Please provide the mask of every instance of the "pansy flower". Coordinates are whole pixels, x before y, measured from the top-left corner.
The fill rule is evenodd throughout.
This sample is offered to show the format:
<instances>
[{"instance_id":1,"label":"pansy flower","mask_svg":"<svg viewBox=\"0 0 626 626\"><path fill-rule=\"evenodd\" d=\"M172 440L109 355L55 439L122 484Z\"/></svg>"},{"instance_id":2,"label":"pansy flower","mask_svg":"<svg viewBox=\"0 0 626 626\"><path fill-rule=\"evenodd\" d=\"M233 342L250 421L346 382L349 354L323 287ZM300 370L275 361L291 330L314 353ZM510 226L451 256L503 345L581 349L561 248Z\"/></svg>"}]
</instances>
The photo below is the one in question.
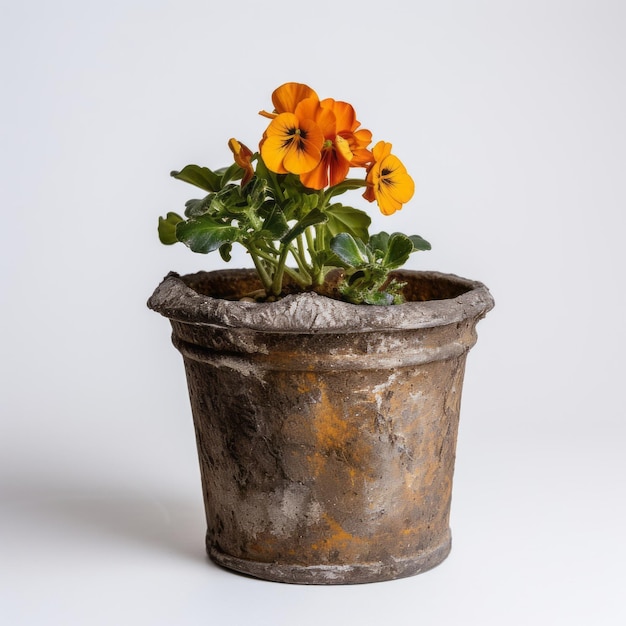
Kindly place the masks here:
<instances>
[{"instance_id":1,"label":"pansy flower","mask_svg":"<svg viewBox=\"0 0 626 626\"><path fill-rule=\"evenodd\" d=\"M369 201L376 201L382 213L386 215L390 215L401 209L403 204L410 200L414 192L414 182L408 173L405 167L399 159L391 154L392 144L380 140L373 149L374 162L368 167L366 179L368 185L363 197Z\"/></svg>"},{"instance_id":2,"label":"pansy flower","mask_svg":"<svg viewBox=\"0 0 626 626\"><path fill-rule=\"evenodd\" d=\"M364 130L355 132L360 124L356 119L356 115L353 108L350 104L328 98L319 103L316 109L309 111L322 130L324 138L320 162L312 171L300 176L301 181L307 188L320 189L336 185L345 180L351 167L367 165L372 160L371 153L365 148L371 140L371 132Z\"/></svg>"},{"instance_id":3,"label":"pansy flower","mask_svg":"<svg viewBox=\"0 0 626 626\"><path fill-rule=\"evenodd\" d=\"M271 122L266 130L260 147L263 160L270 170L279 174L291 173L296 174L302 174L313 170L319 162L321 157L321 150L324 140L323 133L317 124L311 119L300 116L298 106L295 113L287 112L278 114Z\"/></svg>"},{"instance_id":4,"label":"pansy flower","mask_svg":"<svg viewBox=\"0 0 626 626\"><path fill-rule=\"evenodd\" d=\"M335 115L337 127L337 134L347 142L352 156L350 163L351 167L364 167L372 161L372 154L367 148L372 140L372 133L368 129L359 129L360 123L356 118L356 114L353 107L348 103L340 101L336 101L330 98L326 98L321 103L322 107L331 109Z\"/></svg>"},{"instance_id":5,"label":"pansy flower","mask_svg":"<svg viewBox=\"0 0 626 626\"><path fill-rule=\"evenodd\" d=\"M322 146L320 159L314 169L309 172L300 175L300 179L303 185L312 189L323 189L329 185L333 185L344 180L348 173L352 156L348 143L337 134L337 119L331 108L323 106L312 99L307 99L300 104L298 109L301 114L315 121L323 135L324 141Z\"/></svg>"}]
</instances>

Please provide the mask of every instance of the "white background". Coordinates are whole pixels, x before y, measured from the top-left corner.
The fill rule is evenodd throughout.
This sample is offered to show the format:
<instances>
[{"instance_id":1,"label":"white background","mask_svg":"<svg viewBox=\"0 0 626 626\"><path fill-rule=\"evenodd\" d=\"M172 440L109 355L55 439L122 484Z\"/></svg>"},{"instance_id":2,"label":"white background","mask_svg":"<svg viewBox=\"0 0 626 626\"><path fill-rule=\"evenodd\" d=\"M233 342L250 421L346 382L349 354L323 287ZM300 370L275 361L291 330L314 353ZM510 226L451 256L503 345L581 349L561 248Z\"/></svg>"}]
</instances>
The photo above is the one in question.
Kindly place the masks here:
<instances>
[{"instance_id":1,"label":"white background","mask_svg":"<svg viewBox=\"0 0 626 626\"><path fill-rule=\"evenodd\" d=\"M0 623L10 625L190 625L435 624L440 625L625 624L626 473L623 395L625 367L624 231L626 152L626 4L618 0L432 1L327 1L57 0L0 1L0 196L1 200L0 265ZM156 218L170 210L180 212L194 189L168 176L189 162L218 168L231 158L226 143L232 135L254 147L266 123L256 112L269 107L271 90L289 79L310 84L320 95L353 102L362 124L390 143L416 180L416 197L399 213L386 219L356 194L352 202L371 211L376 229L422 234L434 250L414 256L408 267L453 272L488 284L497 306L479 326L479 342L468 358L452 511L453 549L449 559L429 573L403 580L359 586L301 587L256 581L218 569L204 557L204 520L193 433L181 359L169 342L169 323L144 307L147 298L166 272L219 268L219 257L195 255L183 246L162 247L156 237Z\"/></svg>"}]
</instances>

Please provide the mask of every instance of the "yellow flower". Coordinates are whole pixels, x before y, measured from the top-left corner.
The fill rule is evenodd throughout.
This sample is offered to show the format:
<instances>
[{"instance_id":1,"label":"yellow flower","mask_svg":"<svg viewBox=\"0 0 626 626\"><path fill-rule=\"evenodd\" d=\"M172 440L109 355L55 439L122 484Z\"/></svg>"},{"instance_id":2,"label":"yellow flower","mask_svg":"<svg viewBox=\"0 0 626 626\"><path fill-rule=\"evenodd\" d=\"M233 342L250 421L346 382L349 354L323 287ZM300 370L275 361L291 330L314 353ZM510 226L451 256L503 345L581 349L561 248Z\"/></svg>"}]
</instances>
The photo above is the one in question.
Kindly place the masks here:
<instances>
[{"instance_id":1,"label":"yellow flower","mask_svg":"<svg viewBox=\"0 0 626 626\"><path fill-rule=\"evenodd\" d=\"M254 175L254 170L251 161L253 154L249 148L232 137L228 143L229 147L233 153L236 164L240 166L244 171L241 183L242 186L249 182Z\"/></svg>"},{"instance_id":2,"label":"yellow flower","mask_svg":"<svg viewBox=\"0 0 626 626\"><path fill-rule=\"evenodd\" d=\"M324 140L323 134L315 120L316 111L319 107L319 99L315 91L305 84L290 82L279 86L272 94L272 101L275 108L273 114L262 110L260 114L273 120L264 133L259 148L264 162L271 171L281 174L291 173L302 174L309 172L317 166L321 157L321 150Z\"/></svg>"},{"instance_id":3,"label":"yellow flower","mask_svg":"<svg viewBox=\"0 0 626 626\"><path fill-rule=\"evenodd\" d=\"M291 173L296 174L302 174L313 170L319 162L321 157L321 150L324 140L322 132L317 124L312 119L302 118L298 115L298 106L295 113L288 112L280 113L272 120L265 133L261 145L261 155L267 167L272 171L279 174Z\"/></svg>"},{"instance_id":4,"label":"yellow flower","mask_svg":"<svg viewBox=\"0 0 626 626\"><path fill-rule=\"evenodd\" d=\"M391 153L392 144L380 141L374 147L372 152L374 161L368 168L366 180L368 185L363 197L369 201L376 200L381 211L385 215L390 215L401 209L403 204L410 200L414 192L414 183L401 161Z\"/></svg>"}]
</instances>

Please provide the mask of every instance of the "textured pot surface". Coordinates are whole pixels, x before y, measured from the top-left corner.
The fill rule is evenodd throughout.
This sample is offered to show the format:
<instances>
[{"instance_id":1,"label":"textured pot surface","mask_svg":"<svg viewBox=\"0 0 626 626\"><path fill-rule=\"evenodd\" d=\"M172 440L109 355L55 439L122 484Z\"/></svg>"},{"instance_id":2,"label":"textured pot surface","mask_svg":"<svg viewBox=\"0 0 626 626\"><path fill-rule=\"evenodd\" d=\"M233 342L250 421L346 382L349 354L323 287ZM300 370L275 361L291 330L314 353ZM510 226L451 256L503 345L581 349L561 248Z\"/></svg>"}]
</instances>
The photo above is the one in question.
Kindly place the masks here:
<instances>
[{"instance_id":1,"label":"textured pot surface","mask_svg":"<svg viewBox=\"0 0 626 626\"><path fill-rule=\"evenodd\" d=\"M494 305L485 285L450 275L406 271L396 273L406 284L406 304L386 307L349 304L311 293L288 296L274 303L238 302L238 297L256 287L251 271L226 270L185 276L168 275L147 304L171 320L174 344L183 354L198 446L207 522L207 550L214 561L226 567L269 580L311 584L356 583L386 580L415 574L439 564L450 551L449 514L462 383L467 352L476 343L475 325Z\"/></svg>"}]
</instances>

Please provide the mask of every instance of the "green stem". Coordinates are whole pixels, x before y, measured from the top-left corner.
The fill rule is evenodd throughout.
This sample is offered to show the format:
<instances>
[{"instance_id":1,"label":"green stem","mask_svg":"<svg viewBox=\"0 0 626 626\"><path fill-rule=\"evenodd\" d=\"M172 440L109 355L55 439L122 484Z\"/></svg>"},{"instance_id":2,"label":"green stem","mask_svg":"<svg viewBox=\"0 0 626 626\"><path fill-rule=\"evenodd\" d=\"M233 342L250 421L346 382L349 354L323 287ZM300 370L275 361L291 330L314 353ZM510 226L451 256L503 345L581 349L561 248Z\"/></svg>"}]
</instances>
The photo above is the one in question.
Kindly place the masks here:
<instances>
[{"instance_id":1,"label":"green stem","mask_svg":"<svg viewBox=\"0 0 626 626\"><path fill-rule=\"evenodd\" d=\"M282 186L278 183L277 178L277 174L267 168L268 173L272 180L271 183L271 187L274 191L278 197L276 198L279 202L281 205L285 200L283 191Z\"/></svg>"},{"instance_id":2,"label":"green stem","mask_svg":"<svg viewBox=\"0 0 626 626\"><path fill-rule=\"evenodd\" d=\"M311 227L310 227L306 229L305 234L306 240L306 244L308 248L311 253L316 252L317 250L313 236L313 232ZM313 260L313 265L315 265L315 263Z\"/></svg>"},{"instance_id":3,"label":"green stem","mask_svg":"<svg viewBox=\"0 0 626 626\"><path fill-rule=\"evenodd\" d=\"M328 246L326 240L326 229L320 225L316 225L315 236L316 234L315 242L316 250L325 250Z\"/></svg>"},{"instance_id":4,"label":"green stem","mask_svg":"<svg viewBox=\"0 0 626 626\"><path fill-rule=\"evenodd\" d=\"M319 210L323 212L326 208L328 204L328 199L326 198L326 194L323 190L319 190L318 195L319 201L318 206Z\"/></svg>"},{"instance_id":5,"label":"green stem","mask_svg":"<svg viewBox=\"0 0 626 626\"><path fill-rule=\"evenodd\" d=\"M298 250L298 254L302 263L306 265L307 253L305 246L304 239L301 233L296 239ZM310 269L310 266L307 267Z\"/></svg>"},{"instance_id":6,"label":"green stem","mask_svg":"<svg viewBox=\"0 0 626 626\"><path fill-rule=\"evenodd\" d=\"M302 250L296 249L292 246L290 246L290 251L298 266L299 273L302 277L303 281L307 286L311 284L311 268L306 264L302 255ZM287 271L287 266L285 266L285 271Z\"/></svg>"},{"instance_id":7,"label":"green stem","mask_svg":"<svg viewBox=\"0 0 626 626\"><path fill-rule=\"evenodd\" d=\"M285 272L285 268L287 256L289 252L289 246L283 245L277 265L274 275L271 290L272 288L272 295L278 296L282 290L282 285L283 277Z\"/></svg>"},{"instance_id":8,"label":"green stem","mask_svg":"<svg viewBox=\"0 0 626 626\"><path fill-rule=\"evenodd\" d=\"M299 285L303 288L310 286L311 282L311 277L308 268L304 267L300 267L301 273L285 265L283 268L284 273L290 277ZM256 251L260 258L267 261L273 265L277 264L276 258L258 248Z\"/></svg>"},{"instance_id":9,"label":"green stem","mask_svg":"<svg viewBox=\"0 0 626 626\"><path fill-rule=\"evenodd\" d=\"M305 289L311 285L311 278L309 274L303 270L300 272L292 269L287 266L284 267L284 272L291 278L303 289Z\"/></svg>"},{"instance_id":10,"label":"green stem","mask_svg":"<svg viewBox=\"0 0 626 626\"><path fill-rule=\"evenodd\" d=\"M319 265L315 257L313 257L311 270L312 272L313 283L316 285L320 285L323 283L324 279L323 265ZM311 227L306 230L306 235L307 245L310 251L314 252L320 250L324 250L320 246L318 241L313 237L313 228Z\"/></svg>"},{"instance_id":11,"label":"green stem","mask_svg":"<svg viewBox=\"0 0 626 626\"><path fill-rule=\"evenodd\" d=\"M272 280L263 264L262 259L275 262L275 260L260 252L253 244L246 245L246 247L252 259L259 277L263 285L265 291L269 296L272 285Z\"/></svg>"}]
</instances>

